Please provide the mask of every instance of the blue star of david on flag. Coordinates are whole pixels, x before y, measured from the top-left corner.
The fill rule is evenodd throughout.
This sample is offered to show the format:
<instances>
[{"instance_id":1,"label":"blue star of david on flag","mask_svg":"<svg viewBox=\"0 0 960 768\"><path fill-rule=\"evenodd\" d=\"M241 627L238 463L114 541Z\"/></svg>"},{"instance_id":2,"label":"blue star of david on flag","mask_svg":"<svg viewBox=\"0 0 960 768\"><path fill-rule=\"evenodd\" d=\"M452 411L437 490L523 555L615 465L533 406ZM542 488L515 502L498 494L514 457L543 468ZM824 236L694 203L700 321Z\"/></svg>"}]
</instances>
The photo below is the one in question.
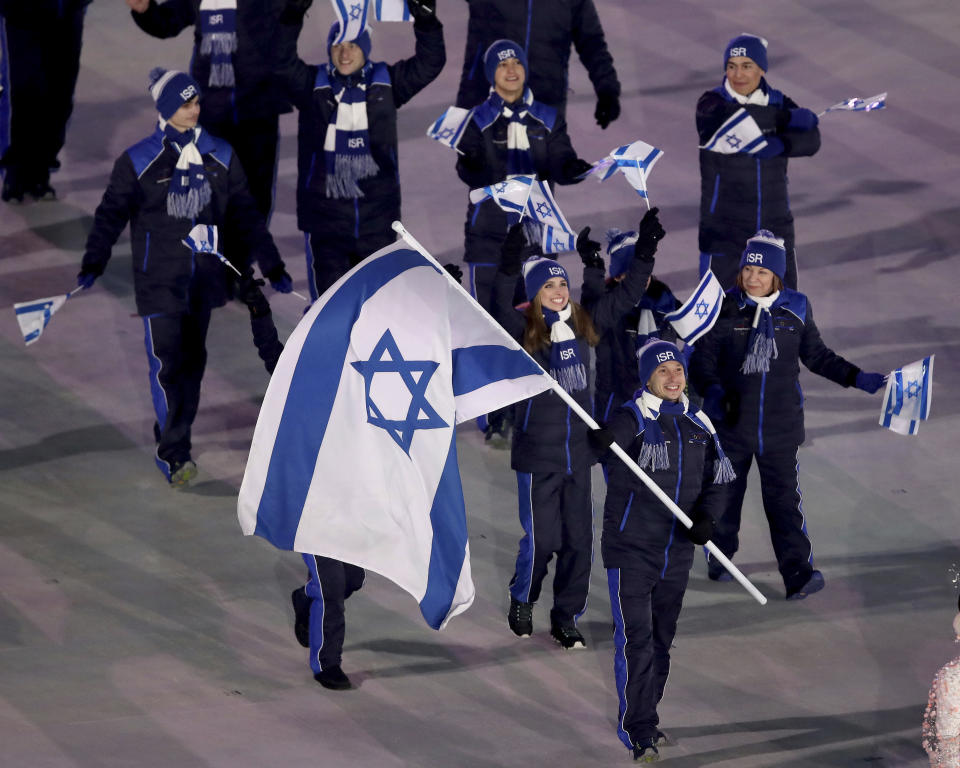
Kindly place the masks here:
<instances>
[{"instance_id":1,"label":"blue star of david on flag","mask_svg":"<svg viewBox=\"0 0 960 768\"><path fill-rule=\"evenodd\" d=\"M725 137L725 139L728 145L729 146L734 149L738 149L742 143L741 139L734 135L730 134Z\"/></svg>"},{"instance_id":2,"label":"blue star of david on flag","mask_svg":"<svg viewBox=\"0 0 960 768\"><path fill-rule=\"evenodd\" d=\"M768 145L763 133L754 119L744 108L740 108L717 129L706 143L700 146L701 150L716 152L722 154L735 154L739 153L754 154Z\"/></svg>"},{"instance_id":3,"label":"blue star of david on flag","mask_svg":"<svg viewBox=\"0 0 960 768\"><path fill-rule=\"evenodd\" d=\"M499 194L503 194L507 189L508 184L504 181L499 183L494 186L495 191Z\"/></svg>"},{"instance_id":4,"label":"blue star of david on flag","mask_svg":"<svg viewBox=\"0 0 960 768\"><path fill-rule=\"evenodd\" d=\"M410 361L404 359L389 329L384 333L372 351L368 360L350 363L364 378L368 423L385 430L409 457L410 446L416 430L443 428L449 426L428 402L425 395L427 386L440 363L428 360ZM370 394L374 376L379 373L398 374L412 396L404 419L387 419Z\"/></svg>"},{"instance_id":5,"label":"blue star of david on flag","mask_svg":"<svg viewBox=\"0 0 960 768\"><path fill-rule=\"evenodd\" d=\"M702 300L697 303L695 311L696 316L700 319L705 318L708 314L710 310L710 306L704 301Z\"/></svg>"},{"instance_id":6,"label":"blue star of david on flag","mask_svg":"<svg viewBox=\"0 0 960 768\"><path fill-rule=\"evenodd\" d=\"M350 9L350 18L355 20L359 18L361 14L361 4L353 4Z\"/></svg>"},{"instance_id":7,"label":"blue star of david on flag","mask_svg":"<svg viewBox=\"0 0 960 768\"><path fill-rule=\"evenodd\" d=\"M545 202L539 202L536 206L536 213L539 219L547 219L551 218L551 213L550 206Z\"/></svg>"},{"instance_id":8,"label":"blue star of david on flag","mask_svg":"<svg viewBox=\"0 0 960 768\"><path fill-rule=\"evenodd\" d=\"M724 293L721 285L711 270L707 270L694 292L681 307L665 316L666 320L670 322L680 337L689 345L693 344L713 327L719 315Z\"/></svg>"},{"instance_id":9,"label":"blue star of david on flag","mask_svg":"<svg viewBox=\"0 0 960 768\"><path fill-rule=\"evenodd\" d=\"M907 383L905 388L905 392L908 398L914 398L919 397L920 393L920 384L917 380L912 380Z\"/></svg>"},{"instance_id":10,"label":"blue star of david on flag","mask_svg":"<svg viewBox=\"0 0 960 768\"><path fill-rule=\"evenodd\" d=\"M450 139L455 135L456 131L452 128L446 127L438 131L436 135L436 139L440 141L446 141Z\"/></svg>"}]
</instances>

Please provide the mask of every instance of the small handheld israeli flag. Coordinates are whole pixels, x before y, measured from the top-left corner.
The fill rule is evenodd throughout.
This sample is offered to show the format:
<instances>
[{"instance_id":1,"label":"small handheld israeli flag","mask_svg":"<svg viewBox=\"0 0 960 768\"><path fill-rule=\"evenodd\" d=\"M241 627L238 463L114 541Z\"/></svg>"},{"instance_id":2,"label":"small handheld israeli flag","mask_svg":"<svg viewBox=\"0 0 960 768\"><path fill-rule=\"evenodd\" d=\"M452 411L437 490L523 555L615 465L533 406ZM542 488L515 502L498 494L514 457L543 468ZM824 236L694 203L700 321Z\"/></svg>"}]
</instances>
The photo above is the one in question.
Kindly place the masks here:
<instances>
[{"instance_id":1,"label":"small handheld israeli flag","mask_svg":"<svg viewBox=\"0 0 960 768\"><path fill-rule=\"evenodd\" d=\"M407 5L406 0L373 0L376 20L383 22L401 22L412 21L412 16Z\"/></svg>"},{"instance_id":2,"label":"small handheld israeli flag","mask_svg":"<svg viewBox=\"0 0 960 768\"><path fill-rule=\"evenodd\" d=\"M854 97L838 103L831 106L819 113L820 116L833 111L871 111L885 108L886 104L887 92L866 98Z\"/></svg>"},{"instance_id":3,"label":"small handheld israeli flag","mask_svg":"<svg viewBox=\"0 0 960 768\"><path fill-rule=\"evenodd\" d=\"M596 175L599 181L605 181L618 171L622 173L626 179L642 198L647 199L647 177L655 164L663 155L663 151L649 144L638 140L630 144L617 147L605 158L595 165L587 175Z\"/></svg>"},{"instance_id":4,"label":"small handheld israeli flag","mask_svg":"<svg viewBox=\"0 0 960 768\"><path fill-rule=\"evenodd\" d=\"M558 253L575 250L576 233L572 229L559 208L547 183L541 180L536 180L532 183L526 206L527 215L542 226L541 246L544 253Z\"/></svg>"},{"instance_id":5,"label":"small handheld israeli flag","mask_svg":"<svg viewBox=\"0 0 960 768\"><path fill-rule=\"evenodd\" d=\"M725 154L735 154L739 153L754 154L768 145L755 119L742 107L723 123L714 134L700 149Z\"/></svg>"},{"instance_id":6,"label":"small handheld israeli flag","mask_svg":"<svg viewBox=\"0 0 960 768\"><path fill-rule=\"evenodd\" d=\"M536 180L534 176L517 176L488 186L471 190L469 197L471 202L475 205L489 197L507 213L508 225L512 226L521 220L526 211L527 204Z\"/></svg>"},{"instance_id":7,"label":"small handheld israeli flag","mask_svg":"<svg viewBox=\"0 0 960 768\"><path fill-rule=\"evenodd\" d=\"M708 270L689 299L679 309L665 315L665 319L670 322L678 334L687 345L692 345L712 328L718 318L724 294L721 284L712 271Z\"/></svg>"},{"instance_id":8,"label":"small handheld israeli flag","mask_svg":"<svg viewBox=\"0 0 960 768\"><path fill-rule=\"evenodd\" d=\"M883 426L899 434L908 435L917 435L920 421L928 418L932 400L932 380L934 356L932 355L892 371L888 376L879 423Z\"/></svg>"},{"instance_id":9,"label":"small handheld israeli flag","mask_svg":"<svg viewBox=\"0 0 960 768\"><path fill-rule=\"evenodd\" d=\"M359 37L367 26L369 7L369 0L331 0L334 12L339 22L340 33L334 39L332 44L337 44L347 41L351 41Z\"/></svg>"},{"instance_id":10,"label":"small handheld israeli flag","mask_svg":"<svg viewBox=\"0 0 960 768\"><path fill-rule=\"evenodd\" d=\"M431 138L446 146L455 149L471 116L472 110L451 106L427 129L427 135Z\"/></svg>"},{"instance_id":11,"label":"small handheld israeli flag","mask_svg":"<svg viewBox=\"0 0 960 768\"><path fill-rule=\"evenodd\" d=\"M196 253L208 253L214 256L241 277L239 270L218 251L218 228L214 225L201 225L197 224L181 242Z\"/></svg>"},{"instance_id":12,"label":"small handheld israeli flag","mask_svg":"<svg viewBox=\"0 0 960 768\"><path fill-rule=\"evenodd\" d=\"M55 313L60 309L73 293L80 289L79 287L71 293L14 304L14 309L17 321L24 338L24 342L28 346L37 341Z\"/></svg>"}]
</instances>

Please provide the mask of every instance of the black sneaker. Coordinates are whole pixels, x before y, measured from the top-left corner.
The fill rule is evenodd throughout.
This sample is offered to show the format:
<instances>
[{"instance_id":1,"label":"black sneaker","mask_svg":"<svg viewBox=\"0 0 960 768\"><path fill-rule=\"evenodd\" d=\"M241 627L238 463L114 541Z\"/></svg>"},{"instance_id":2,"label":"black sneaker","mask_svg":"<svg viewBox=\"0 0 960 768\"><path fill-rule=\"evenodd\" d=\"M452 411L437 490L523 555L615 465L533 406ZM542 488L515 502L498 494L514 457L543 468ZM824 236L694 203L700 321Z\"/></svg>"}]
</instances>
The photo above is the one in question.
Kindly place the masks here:
<instances>
[{"instance_id":1,"label":"black sneaker","mask_svg":"<svg viewBox=\"0 0 960 768\"><path fill-rule=\"evenodd\" d=\"M510 629L519 637L528 637L532 635L533 626L532 617L533 603L517 601L515 598L511 597L511 602L508 614L508 621Z\"/></svg>"},{"instance_id":2,"label":"black sneaker","mask_svg":"<svg viewBox=\"0 0 960 768\"><path fill-rule=\"evenodd\" d=\"M314 679L327 689L336 690L346 690L352 688L351 682L338 664L314 674Z\"/></svg>"},{"instance_id":3,"label":"black sneaker","mask_svg":"<svg viewBox=\"0 0 960 768\"><path fill-rule=\"evenodd\" d=\"M576 627L564 627L554 625L551 630L551 635L554 639L564 650L585 649L586 647L585 641L582 635Z\"/></svg>"},{"instance_id":4,"label":"black sneaker","mask_svg":"<svg viewBox=\"0 0 960 768\"><path fill-rule=\"evenodd\" d=\"M722 565L714 559L708 559L707 563L708 569L708 576L710 580L720 582L729 582L733 580L732 574Z\"/></svg>"},{"instance_id":5,"label":"black sneaker","mask_svg":"<svg viewBox=\"0 0 960 768\"><path fill-rule=\"evenodd\" d=\"M810 577L806 583L798 589L787 592L786 599L790 601L803 600L809 595L821 591L825 585L825 581L822 573L818 570L813 570Z\"/></svg>"},{"instance_id":6,"label":"black sneaker","mask_svg":"<svg viewBox=\"0 0 960 768\"><path fill-rule=\"evenodd\" d=\"M294 630L297 641L303 647L309 647L309 620L311 599L306 595L304 586L292 591L291 598L295 613Z\"/></svg>"},{"instance_id":7,"label":"black sneaker","mask_svg":"<svg viewBox=\"0 0 960 768\"><path fill-rule=\"evenodd\" d=\"M651 763L659 761L660 756L655 742L657 737L650 737L636 741L633 746L633 759L640 762Z\"/></svg>"},{"instance_id":8,"label":"black sneaker","mask_svg":"<svg viewBox=\"0 0 960 768\"><path fill-rule=\"evenodd\" d=\"M197 464L190 460L182 462L176 462L171 465L170 485L175 488L183 488L188 486L190 482L197 476L198 472Z\"/></svg>"}]
</instances>

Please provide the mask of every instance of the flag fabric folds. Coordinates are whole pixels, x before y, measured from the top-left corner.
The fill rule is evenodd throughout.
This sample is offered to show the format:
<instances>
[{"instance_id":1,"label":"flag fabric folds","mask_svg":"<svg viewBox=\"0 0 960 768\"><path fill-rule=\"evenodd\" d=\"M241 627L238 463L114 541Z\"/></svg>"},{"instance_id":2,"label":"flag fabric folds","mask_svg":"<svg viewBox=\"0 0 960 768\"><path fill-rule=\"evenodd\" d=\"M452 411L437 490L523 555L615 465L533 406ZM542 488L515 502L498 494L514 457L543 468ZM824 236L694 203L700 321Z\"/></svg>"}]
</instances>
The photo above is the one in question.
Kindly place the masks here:
<instances>
[{"instance_id":1,"label":"flag fabric folds","mask_svg":"<svg viewBox=\"0 0 960 768\"><path fill-rule=\"evenodd\" d=\"M885 92L874 96L864 98L854 97L833 105L824 110L820 115L835 111L871 111L885 108L886 104L887 93Z\"/></svg>"},{"instance_id":2,"label":"flag fabric folds","mask_svg":"<svg viewBox=\"0 0 960 768\"><path fill-rule=\"evenodd\" d=\"M753 154L767 146L767 142L755 120L745 109L741 108L730 117L714 134L706 144L699 148L723 154L735 154L740 153Z\"/></svg>"},{"instance_id":3,"label":"flag fabric folds","mask_svg":"<svg viewBox=\"0 0 960 768\"><path fill-rule=\"evenodd\" d=\"M712 328L718 318L724 295L722 287L719 281L711 270L707 271L691 296L681 307L665 316L687 345L692 345Z\"/></svg>"},{"instance_id":4,"label":"flag fabric folds","mask_svg":"<svg viewBox=\"0 0 960 768\"><path fill-rule=\"evenodd\" d=\"M407 5L406 0L373 0L376 20L383 22L399 22L412 21L412 16Z\"/></svg>"},{"instance_id":5,"label":"flag fabric folds","mask_svg":"<svg viewBox=\"0 0 960 768\"><path fill-rule=\"evenodd\" d=\"M619 170L641 197L647 198L647 178L653 167L663 155L663 151L649 144L638 140L630 144L617 147L605 158L599 162L589 171L587 175L595 175L599 181L605 181Z\"/></svg>"},{"instance_id":6,"label":"flag fabric folds","mask_svg":"<svg viewBox=\"0 0 960 768\"><path fill-rule=\"evenodd\" d=\"M181 242L193 251L199 253L208 253L214 256L223 264L240 276L240 271L227 259L219 251L219 239L217 225L202 225L198 224L192 228L190 232Z\"/></svg>"},{"instance_id":7,"label":"flag fabric folds","mask_svg":"<svg viewBox=\"0 0 960 768\"><path fill-rule=\"evenodd\" d=\"M570 226L555 200L548 183L538 179L534 176L516 176L489 186L471 190L470 195L471 202L476 204L489 197L495 201L507 214L508 225L512 226L526 216L539 227L542 250L546 253L559 253L575 249L576 234Z\"/></svg>"},{"instance_id":8,"label":"flag fabric folds","mask_svg":"<svg viewBox=\"0 0 960 768\"><path fill-rule=\"evenodd\" d=\"M400 241L372 255L345 275L309 309L290 337L269 384L259 416L238 501L238 517L244 533L261 535L279 548L331 557L377 571L414 595L428 624L438 629L473 601L465 511L457 460L455 425L550 388L551 379L498 324L432 259Z\"/></svg>"},{"instance_id":9,"label":"flag fabric folds","mask_svg":"<svg viewBox=\"0 0 960 768\"><path fill-rule=\"evenodd\" d=\"M340 25L340 32L334 40L332 44L338 44L347 40L351 41L357 38L367 26L369 10L369 0L331 0L334 12Z\"/></svg>"},{"instance_id":10,"label":"flag fabric folds","mask_svg":"<svg viewBox=\"0 0 960 768\"><path fill-rule=\"evenodd\" d=\"M508 226L512 226L520 221L526 211L527 203L536 180L534 176L516 176L492 185L472 190L469 195L469 199L474 205L489 197L495 201L507 214Z\"/></svg>"},{"instance_id":11,"label":"flag fabric folds","mask_svg":"<svg viewBox=\"0 0 960 768\"><path fill-rule=\"evenodd\" d=\"M928 418L932 400L933 372L934 354L892 371L888 376L879 423L883 426L899 434L914 435L918 432L919 422Z\"/></svg>"},{"instance_id":12,"label":"flag fabric folds","mask_svg":"<svg viewBox=\"0 0 960 768\"><path fill-rule=\"evenodd\" d=\"M69 298L71 294L61 295L13 304L17 321L24 338L24 342L28 346L37 341L55 313L60 309Z\"/></svg>"},{"instance_id":13,"label":"flag fabric folds","mask_svg":"<svg viewBox=\"0 0 960 768\"><path fill-rule=\"evenodd\" d=\"M473 110L451 106L427 129L427 135L445 146L455 149L469 121Z\"/></svg>"}]
</instances>

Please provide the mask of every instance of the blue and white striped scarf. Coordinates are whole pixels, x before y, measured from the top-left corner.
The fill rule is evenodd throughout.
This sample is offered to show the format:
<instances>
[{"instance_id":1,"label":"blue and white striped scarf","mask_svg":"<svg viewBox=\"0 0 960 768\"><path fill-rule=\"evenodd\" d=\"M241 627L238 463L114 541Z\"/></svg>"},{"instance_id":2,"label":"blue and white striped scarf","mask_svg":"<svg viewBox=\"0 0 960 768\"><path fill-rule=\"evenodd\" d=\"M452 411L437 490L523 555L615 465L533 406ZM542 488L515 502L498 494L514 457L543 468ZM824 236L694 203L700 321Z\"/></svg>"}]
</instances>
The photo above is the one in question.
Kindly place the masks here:
<instances>
[{"instance_id":1,"label":"blue and white striped scarf","mask_svg":"<svg viewBox=\"0 0 960 768\"><path fill-rule=\"evenodd\" d=\"M331 69L330 81L337 107L328 124L324 143L326 178L326 196L333 198L358 198L364 196L358 185L358 181L375 175L379 168L370 151L366 104L366 77L372 66L368 62L361 71L345 78L337 74L336 69Z\"/></svg>"},{"instance_id":2,"label":"blue and white striped scarf","mask_svg":"<svg viewBox=\"0 0 960 768\"><path fill-rule=\"evenodd\" d=\"M197 147L197 143L202 129L198 127L181 133L161 118L160 125L170 145L178 152L179 156L168 186L167 201L167 213L174 218L194 219L210 201L212 197L212 191L204 170L202 157Z\"/></svg>"},{"instance_id":3,"label":"blue and white striped scarf","mask_svg":"<svg viewBox=\"0 0 960 768\"><path fill-rule=\"evenodd\" d=\"M571 317L573 311L570 302L559 312L543 308L542 313L550 332L551 347L550 354L550 375L569 393L585 389L587 385L587 375L585 366L578 356L578 346L574 331L567 322Z\"/></svg>"},{"instance_id":4,"label":"blue and white striped scarf","mask_svg":"<svg viewBox=\"0 0 960 768\"><path fill-rule=\"evenodd\" d=\"M519 175L532 175L535 171L526 126L523 121L528 113L528 109L534 100L532 92L529 88L525 88L520 102L514 106L508 105L492 88L488 101L495 111L508 120L507 137L507 157L506 161L507 179Z\"/></svg>"},{"instance_id":5,"label":"blue and white striped scarf","mask_svg":"<svg viewBox=\"0 0 960 768\"><path fill-rule=\"evenodd\" d=\"M233 56L237 49L236 20L237 0L201 0L199 10L201 32L200 55L210 57L210 70L207 86L212 87L234 88L235 84Z\"/></svg>"},{"instance_id":6,"label":"blue and white striped scarf","mask_svg":"<svg viewBox=\"0 0 960 768\"><path fill-rule=\"evenodd\" d=\"M748 306L752 304L756 306L750 337L748 341L747 353L741 368L742 373L747 374L768 372L770 367L770 361L778 357L773 321L770 308L779 296L781 292L777 291L767 297L757 297L744 293L745 300Z\"/></svg>"}]
</instances>

